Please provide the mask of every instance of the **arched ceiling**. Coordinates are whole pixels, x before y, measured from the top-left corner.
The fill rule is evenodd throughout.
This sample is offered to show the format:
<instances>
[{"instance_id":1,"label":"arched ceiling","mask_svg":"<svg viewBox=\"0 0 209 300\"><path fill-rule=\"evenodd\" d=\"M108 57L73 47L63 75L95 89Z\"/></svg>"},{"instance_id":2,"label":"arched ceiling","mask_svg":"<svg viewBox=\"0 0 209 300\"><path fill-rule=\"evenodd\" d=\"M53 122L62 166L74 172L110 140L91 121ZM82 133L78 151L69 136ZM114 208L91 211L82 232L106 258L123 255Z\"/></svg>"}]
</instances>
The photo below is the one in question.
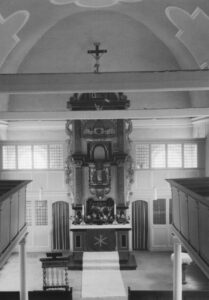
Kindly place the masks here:
<instances>
[{"instance_id":1,"label":"arched ceiling","mask_svg":"<svg viewBox=\"0 0 209 300\"><path fill-rule=\"evenodd\" d=\"M101 42L101 48L105 48L108 52L101 59L101 72L150 71L192 69L208 68L209 63L209 4L208 0L77 0L0 0L0 61L1 73L40 73L93 72L94 59L86 51L92 49L94 42ZM131 108L140 109L207 107L208 92L172 92L146 93L129 93L128 96L131 101ZM52 110L66 110L66 102L70 95L35 95L0 95L3 104L0 109L14 111L47 110L50 104Z\"/></svg>"}]
</instances>

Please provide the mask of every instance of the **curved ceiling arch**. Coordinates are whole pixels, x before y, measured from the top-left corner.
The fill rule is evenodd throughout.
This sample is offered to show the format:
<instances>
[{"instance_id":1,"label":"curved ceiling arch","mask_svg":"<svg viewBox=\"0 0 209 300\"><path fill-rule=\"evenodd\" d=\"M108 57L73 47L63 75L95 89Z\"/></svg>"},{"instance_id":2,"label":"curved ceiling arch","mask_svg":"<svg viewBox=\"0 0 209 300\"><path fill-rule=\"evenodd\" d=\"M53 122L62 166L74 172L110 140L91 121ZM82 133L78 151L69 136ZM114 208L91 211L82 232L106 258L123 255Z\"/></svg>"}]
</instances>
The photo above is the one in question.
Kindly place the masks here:
<instances>
[{"instance_id":1,"label":"curved ceiling arch","mask_svg":"<svg viewBox=\"0 0 209 300\"><path fill-rule=\"evenodd\" d=\"M87 55L87 50L92 47L94 42L100 42L102 47L107 47L108 53L100 60L104 71L122 71L137 70L135 71L154 70L179 69L178 64L171 52L153 33L150 29L140 22L135 20L128 16L118 12L104 10L95 12L95 11L82 12L63 18L46 31L24 58L18 69L19 72L91 72L94 60ZM155 49L155 51L150 51L150 49Z\"/></svg>"},{"instance_id":2,"label":"curved ceiling arch","mask_svg":"<svg viewBox=\"0 0 209 300\"><path fill-rule=\"evenodd\" d=\"M20 65L17 71L22 73L41 72L93 72L94 59L87 54L87 50L93 47L93 42L97 41L101 42L101 48L107 48L108 53L103 56L101 60L101 65L102 71L126 71L178 69L179 66L175 58L166 46L145 26L141 23L121 13L114 11L106 11L98 12L95 16L94 11L89 10L88 12L81 12L69 17L64 18L51 27L29 52ZM131 99L132 107L137 109L173 107L174 108L184 108L189 107L190 101L187 93L158 93L158 95L151 93L137 95L137 94L128 95ZM50 107L52 109L65 109L68 96L64 95L31 95L30 97L23 95L11 95L10 109L14 111L23 109L26 110L37 110Z\"/></svg>"}]
</instances>

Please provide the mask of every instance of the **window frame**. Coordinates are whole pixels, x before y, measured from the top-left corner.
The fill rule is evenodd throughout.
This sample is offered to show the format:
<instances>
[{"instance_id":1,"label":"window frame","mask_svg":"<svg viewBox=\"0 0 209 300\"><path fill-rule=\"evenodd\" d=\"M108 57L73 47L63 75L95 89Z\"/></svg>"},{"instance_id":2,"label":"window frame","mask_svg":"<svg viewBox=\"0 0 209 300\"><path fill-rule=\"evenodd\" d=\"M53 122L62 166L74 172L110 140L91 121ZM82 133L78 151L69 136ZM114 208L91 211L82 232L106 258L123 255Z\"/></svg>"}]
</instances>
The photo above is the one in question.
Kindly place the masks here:
<instances>
[{"instance_id":1,"label":"window frame","mask_svg":"<svg viewBox=\"0 0 209 300\"><path fill-rule=\"evenodd\" d=\"M141 141L137 141L135 145L135 170L138 171L144 171L153 170L155 171L168 169L166 170L188 170L192 169L193 170L200 169L199 154L200 149L199 144L205 140L201 139L198 139L200 140L194 139L196 140L165 140L167 141L157 140L147 141L145 140ZM154 144L161 144L165 145L165 167L153 167L152 156L152 145L156 145ZM168 145L177 145L181 144L181 167L169 167L168 164ZM184 146L188 144L195 144L197 148L197 155L196 157L197 161L197 166L195 167L185 167L185 165ZM138 161L139 155L137 152L139 148L137 148L138 146L143 144L145 144L149 145L149 155L148 153L149 159L149 168L141 168L139 167L140 163L140 161Z\"/></svg>"},{"instance_id":2,"label":"window frame","mask_svg":"<svg viewBox=\"0 0 209 300\"><path fill-rule=\"evenodd\" d=\"M64 171L65 157L65 143L61 141L49 141L45 142L41 141L32 142L28 141L12 141L2 142L0 143L1 163L1 171L7 171L5 172L16 171L20 172L23 171L31 171L35 172L46 171ZM17 166L19 165L18 160L18 146L31 146L32 156L31 154L32 166L31 168L21 168L21 169ZM47 167L45 168L35 168L34 165L34 146L38 145L36 146L42 145L46 145L47 151ZM62 162L62 167L56 168L51 168L50 165L50 145L58 145L62 146L62 153L63 157ZM4 168L4 164L3 149L4 146L15 146L15 168Z\"/></svg>"}]
</instances>

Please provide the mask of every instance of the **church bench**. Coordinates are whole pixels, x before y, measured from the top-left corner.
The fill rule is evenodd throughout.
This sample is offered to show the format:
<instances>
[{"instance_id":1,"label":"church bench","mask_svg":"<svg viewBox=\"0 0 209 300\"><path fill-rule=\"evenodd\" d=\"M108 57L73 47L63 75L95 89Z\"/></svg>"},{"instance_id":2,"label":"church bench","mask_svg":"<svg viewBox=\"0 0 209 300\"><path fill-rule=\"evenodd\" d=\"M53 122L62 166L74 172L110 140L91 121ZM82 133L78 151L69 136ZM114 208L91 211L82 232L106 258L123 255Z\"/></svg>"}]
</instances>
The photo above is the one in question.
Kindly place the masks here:
<instances>
[{"instance_id":1,"label":"church bench","mask_svg":"<svg viewBox=\"0 0 209 300\"><path fill-rule=\"evenodd\" d=\"M41 290L31 291L28 292L28 300L72 300L72 288L70 288L69 291L59 290L49 290L45 291Z\"/></svg>"},{"instance_id":2,"label":"church bench","mask_svg":"<svg viewBox=\"0 0 209 300\"><path fill-rule=\"evenodd\" d=\"M173 298L173 291L169 290L165 291L153 290L131 290L130 286L128 289L128 300L172 300ZM209 290L204 290L200 291L196 290L194 291L190 290L192 291L183 291L183 295L182 299L185 300L208 300L209 298Z\"/></svg>"},{"instance_id":3,"label":"church bench","mask_svg":"<svg viewBox=\"0 0 209 300\"><path fill-rule=\"evenodd\" d=\"M0 291L0 299L3 300L20 300L20 292L18 291Z\"/></svg>"}]
</instances>

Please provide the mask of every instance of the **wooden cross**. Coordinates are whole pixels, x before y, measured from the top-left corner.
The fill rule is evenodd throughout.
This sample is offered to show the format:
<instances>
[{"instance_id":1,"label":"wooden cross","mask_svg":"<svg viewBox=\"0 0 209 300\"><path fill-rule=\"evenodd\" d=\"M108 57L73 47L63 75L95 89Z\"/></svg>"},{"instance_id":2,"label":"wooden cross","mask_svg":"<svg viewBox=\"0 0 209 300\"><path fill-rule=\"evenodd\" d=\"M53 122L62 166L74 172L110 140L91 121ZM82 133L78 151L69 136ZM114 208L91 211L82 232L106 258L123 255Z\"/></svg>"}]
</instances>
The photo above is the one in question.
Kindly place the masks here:
<instances>
[{"instance_id":1,"label":"wooden cross","mask_svg":"<svg viewBox=\"0 0 209 300\"><path fill-rule=\"evenodd\" d=\"M94 43L95 47L95 50L88 50L87 53L92 55L94 57L96 61L94 67L94 71L95 73L99 73L99 69L100 65L99 60L104 53L107 53L107 50L105 49L99 49L100 43Z\"/></svg>"}]
</instances>

